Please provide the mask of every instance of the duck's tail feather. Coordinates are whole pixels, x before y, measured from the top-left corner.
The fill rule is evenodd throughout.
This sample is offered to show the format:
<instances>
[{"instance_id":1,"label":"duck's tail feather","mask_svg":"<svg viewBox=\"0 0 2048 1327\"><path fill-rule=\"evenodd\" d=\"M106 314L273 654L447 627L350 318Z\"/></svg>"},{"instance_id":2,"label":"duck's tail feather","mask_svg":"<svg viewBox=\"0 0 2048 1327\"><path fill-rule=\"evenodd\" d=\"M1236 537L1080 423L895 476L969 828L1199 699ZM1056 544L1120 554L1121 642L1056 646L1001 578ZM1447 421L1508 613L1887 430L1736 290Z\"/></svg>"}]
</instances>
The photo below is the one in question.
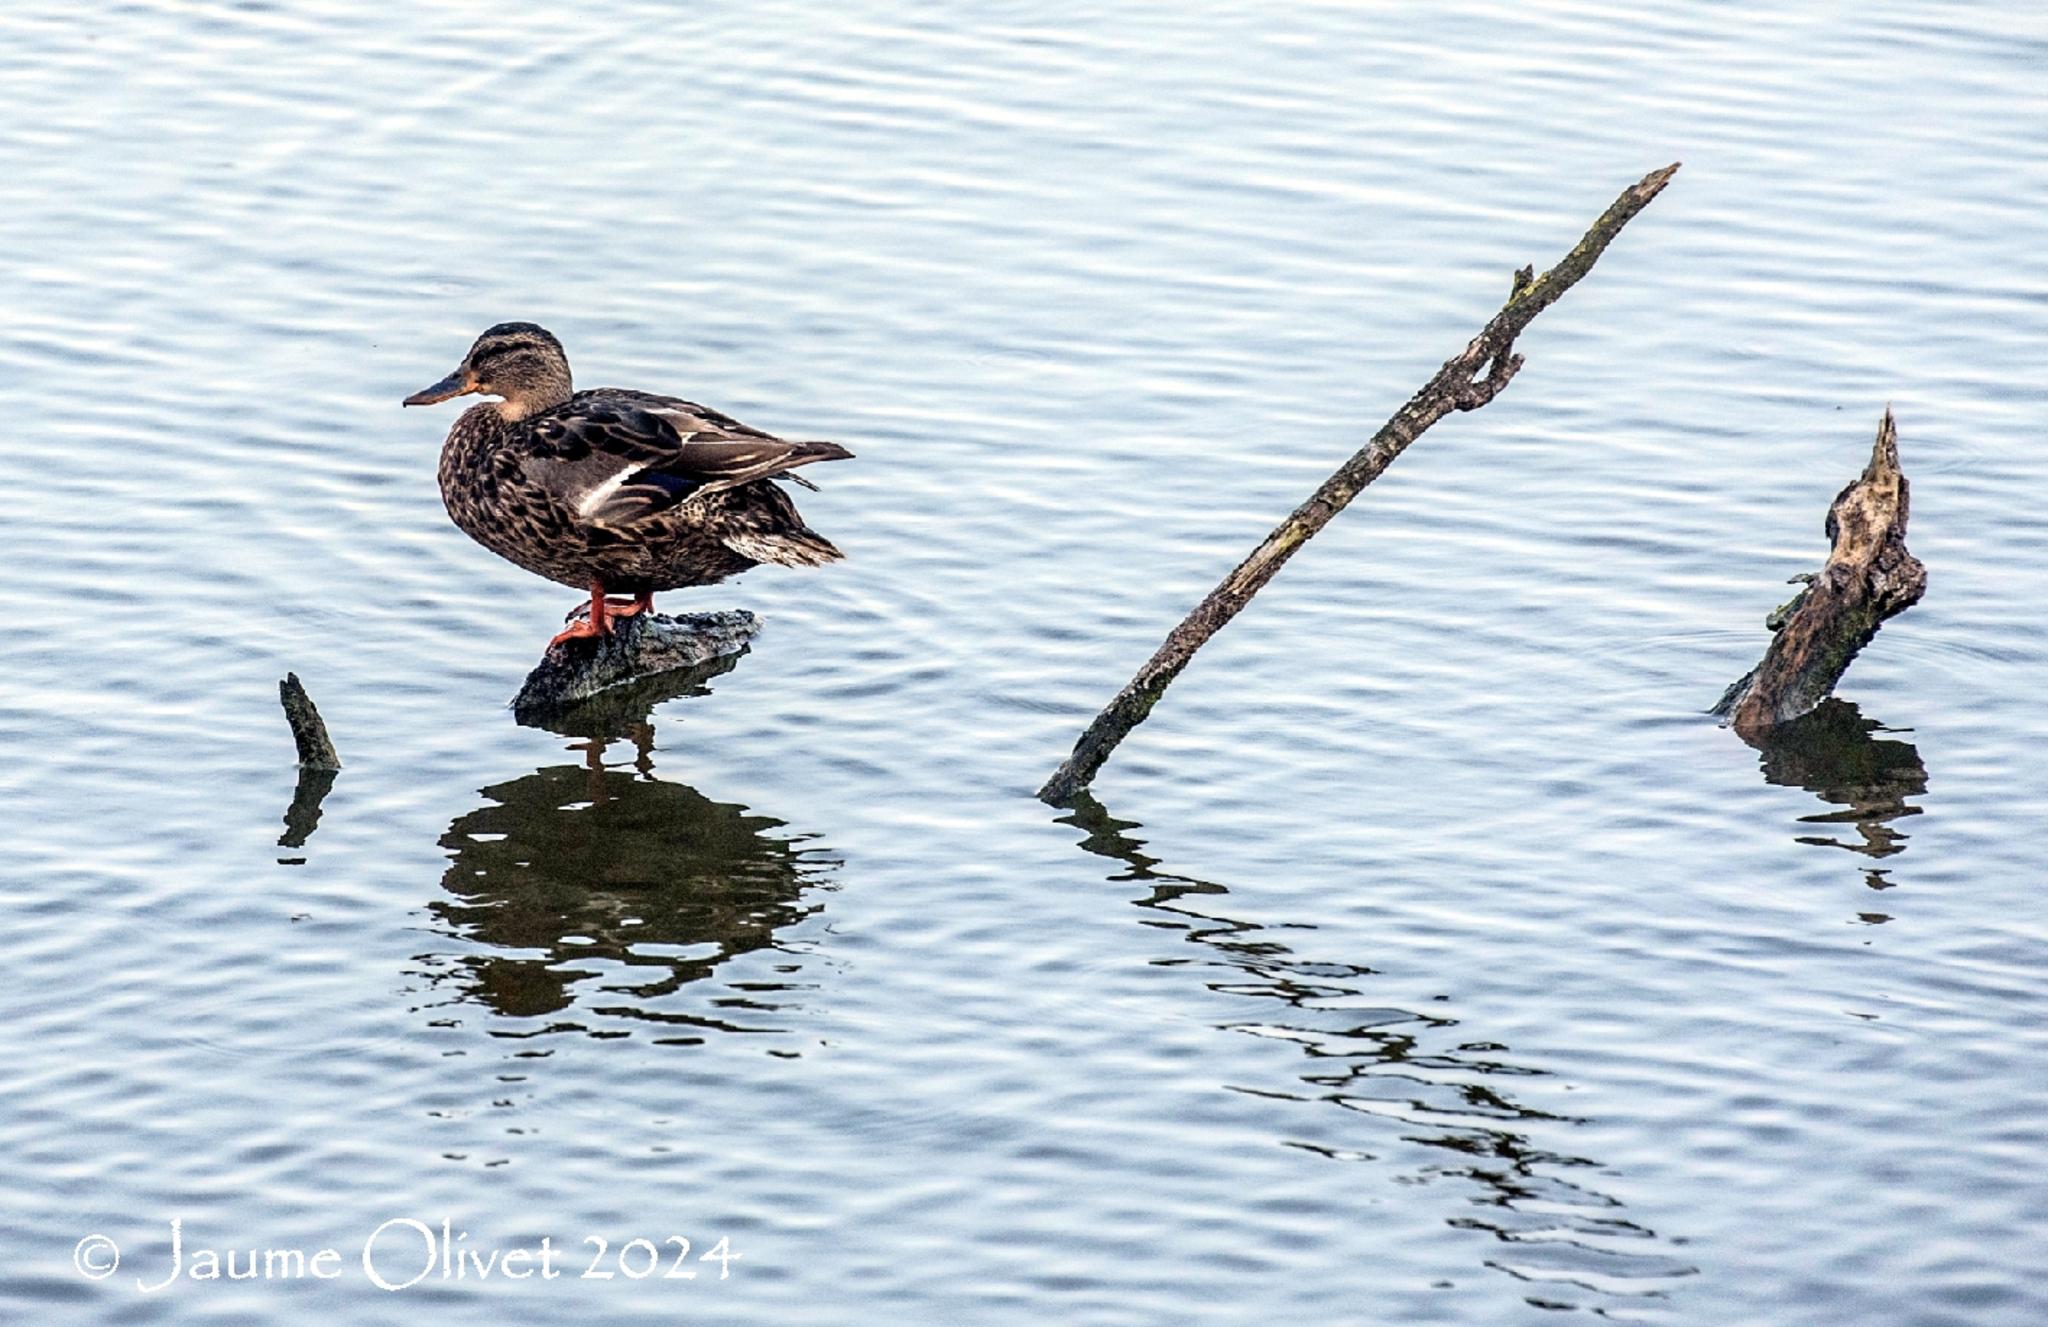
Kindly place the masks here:
<instances>
[{"instance_id":1,"label":"duck's tail feather","mask_svg":"<svg viewBox=\"0 0 2048 1327\"><path fill-rule=\"evenodd\" d=\"M757 562L797 567L816 566L842 559L844 555L831 542L807 528L800 527L794 530L733 532L722 536L722 542L736 552Z\"/></svg>"},{"instance_id":2,"label":"duck's tail feather","mask_svg":"<svg viewBox=\"0 0 2048 1327\"><path fill-rule=\"evenodd\" d=\"M806 477L794 472L794 467L821 461L852 459L853 453L838 444L819 440L811 440L789 444L792 451L785 465L773 473L774 478L795 483L808 490L818 491L818 485Z\"/></svg>"},{"instance_id":3,"label":"duck's tail feather","mask_svg":"<svg viewBox=\"0 0 2048 1327\"><path fill-rule=\"evenodd\" d=\"M806 464L817 461L853 459L854 455L850 450L837 443L820 440L808 440L792 444L796 451L797 463Z\"/></svg>"}]
</instances>

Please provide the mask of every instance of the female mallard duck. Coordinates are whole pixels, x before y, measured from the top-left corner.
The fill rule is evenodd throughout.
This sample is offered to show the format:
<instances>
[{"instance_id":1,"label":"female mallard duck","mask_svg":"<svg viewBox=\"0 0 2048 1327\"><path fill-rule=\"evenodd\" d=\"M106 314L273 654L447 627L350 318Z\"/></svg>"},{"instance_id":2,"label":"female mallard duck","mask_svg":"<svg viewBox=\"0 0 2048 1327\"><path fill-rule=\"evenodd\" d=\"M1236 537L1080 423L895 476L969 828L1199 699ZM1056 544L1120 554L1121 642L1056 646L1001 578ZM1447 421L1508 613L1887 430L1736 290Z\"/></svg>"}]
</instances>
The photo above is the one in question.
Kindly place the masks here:
<instances>
[{"instance_id":1,"label":"female mallard duck","mask_svg":"<svg viewBox=\"0 0 2048 1327\"><path fill-rule=\"evenodd\" d=\"M438 478L447 509L456 525L488 549L535 574L591 592L590 616L557 636L554 641L605 634L612 618L648 611L655 591L711 584L765 562L794 566L820 565L843 556L831 543L805 526L788 496L771 478L808 463L850 458L849 451L831 442L782 440L699 404L634 390L607 388L574 392L566 355L556 337L535 324L514 322L488 328L451 375L404 400L406 406L431 404L474 392L503 398L471 407L454 422L442 451ZM607 603L610 593L632 595L631 604Z\"/></svg>"}]
</instances>

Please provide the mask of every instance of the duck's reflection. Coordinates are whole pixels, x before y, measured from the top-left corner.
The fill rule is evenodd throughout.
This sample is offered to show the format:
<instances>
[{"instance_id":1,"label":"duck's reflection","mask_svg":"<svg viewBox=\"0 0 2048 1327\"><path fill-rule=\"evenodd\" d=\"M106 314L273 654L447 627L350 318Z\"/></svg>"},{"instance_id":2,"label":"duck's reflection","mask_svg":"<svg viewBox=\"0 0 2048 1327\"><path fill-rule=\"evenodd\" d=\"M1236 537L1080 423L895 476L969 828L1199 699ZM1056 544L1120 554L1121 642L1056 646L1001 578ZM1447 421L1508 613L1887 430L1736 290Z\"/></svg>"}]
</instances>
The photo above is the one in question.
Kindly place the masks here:
<instances>
[{"instance_id":1,"label":"duck's reflection","mask_svg":"<svg viewBox=\"0 0 2048 1327\"><path fill-rule=\"evenodd\" d=\"M688 991L742 955L781 947L777 935L819 910L813 887L836 865L822 850L777 820L654 776L653 705L701 687L708 674L699 671L609 693L543 724L562 735L581 738L582 763L547 767L482 790L486 803L453 821L440 843L452 856L442 883L448 894L429 910L445 931L470 943L472 952L451 957L433 980L513 1021L500 1036L580 1031L603 1037L650 1031L661 1042L698 1042L709 1033L778 1031L800 981L801 955L748 967L746 979Z\"/></svg>"},{"instance_id":2,"label":"duck's reflection","mask_svg":"<svg viewBox=\"0 0 2048 1327\"><path fill-rule=\"evenodd\" d=\"M1904 851L1908 837L1892 823L1922 811L1906 799L1926 793L1929 776L1914 744L1894 737L1874 735L1890 731L1863 716L1855 704L1831 697L1808 715L1761 738L1746 739L1759 751L1763 775L1770 784L1805 788L1838 809L1800 817L1800 824L1847 828L1849 833L1822 832L1797 836L1802 843L1843 848L1879 861ZM1890 883L1884 868L1866 868L1865 881L1873 889L1884 890ZM1884 913L1863 913L1865 921L1890 920Z\"/></svg>"},{"instance_id":3,"label":"duck's reflection","mask_svg":"<svg viewBox=\"0 0 2048 1327\"><path fill-rule=\"evenodd\" d=\"M1578 1121L1518 1101L1512 1084L1547 1072L1513 1062L1507 1048L1440 1014L1377 1005L1362 984L1374 970L1356 964L1310 961L1277 938L1275 928L1227 917L1218 908L1229 893L1225 886L1163 871L1128 832L1141 826L1112 818L1093 797L1083 793L1063 821L1085 832L1081 847L1127 866L1110 880L1142 882L1146 925L1178 930L1197 951L1158 963L1187 969L1211 990L1240 999L1244 1013L1221 1028L1295 1043L1306 1059L1291 1082L1235 1090L1335 1109L1302 1118L1301 1136L1289 1144L1335 1160L1370 1162L1418 1146L1447 1157L1412 1166L1399 1179L1415 1185L1462 1181L1465 1201L1448 1224L1492 1237L1485 1265L1534 1285L1526 1300L1543 1309L1585 1308L1602 1313L1666 1298L1674 1282L1698 1271L1649 1229L1625 1216L1620 1201L1587 1182L1600 1163L1539 1142ZM1360 1131L1360 1115L1379 1122Z\"/></svg>"}]
</instances>

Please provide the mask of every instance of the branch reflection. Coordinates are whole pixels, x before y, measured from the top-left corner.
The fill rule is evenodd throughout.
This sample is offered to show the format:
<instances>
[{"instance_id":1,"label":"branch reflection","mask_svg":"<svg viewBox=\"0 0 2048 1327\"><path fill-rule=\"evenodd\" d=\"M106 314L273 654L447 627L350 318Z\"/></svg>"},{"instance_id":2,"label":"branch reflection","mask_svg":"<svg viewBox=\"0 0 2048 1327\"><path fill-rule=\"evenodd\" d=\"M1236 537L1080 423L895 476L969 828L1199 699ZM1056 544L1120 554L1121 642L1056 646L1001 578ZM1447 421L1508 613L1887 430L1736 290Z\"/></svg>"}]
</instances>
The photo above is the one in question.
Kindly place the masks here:
<instances>
[{"instance_id":1,"label":"branch reflection","mask_svg":"<svg viewBox=\"0 0 2048 1327\"><path fill-rule=\"evenodd\" d=\"M1235 1090L1342 1111L1303 1119L1302 1138L1288 1144L1336 1161L1381 1162L1384 1153L1406 1153L1401 1183L1461 1182L1466 1199L1448 1225L1492 1237L1483 1264L1532 1285L1525 1298L1535 1307L1613 1313L1624 1306L1664 1301L1676 1280L1698 1272L1652 1231L1623 1214L1621 1202L1587 1182L1601 1164L1538 1141L1580 1121L1517 1101L1514 1081L1547 1075L1548 1071L1512 1062L1509 1049L1440 1014L1376 1005L1365 986L1375 971L1363 965L1312 961L1278 938L1275 928L1232 918L1221 911L1227 887L1163 870L1129 832L1142 826L1114 818L1085 792L1061 821L1084 831L1083 849L1126 866L1108 879L1147 887L1135 903L1147 913L1145 925L1179 930L1196 952L1158 963L1188 969L1211 990L1241 999L1244 1014L1219 1028L1294 1043L1305 1058L1292 1082Z\"/></svg>"}]
</instances>

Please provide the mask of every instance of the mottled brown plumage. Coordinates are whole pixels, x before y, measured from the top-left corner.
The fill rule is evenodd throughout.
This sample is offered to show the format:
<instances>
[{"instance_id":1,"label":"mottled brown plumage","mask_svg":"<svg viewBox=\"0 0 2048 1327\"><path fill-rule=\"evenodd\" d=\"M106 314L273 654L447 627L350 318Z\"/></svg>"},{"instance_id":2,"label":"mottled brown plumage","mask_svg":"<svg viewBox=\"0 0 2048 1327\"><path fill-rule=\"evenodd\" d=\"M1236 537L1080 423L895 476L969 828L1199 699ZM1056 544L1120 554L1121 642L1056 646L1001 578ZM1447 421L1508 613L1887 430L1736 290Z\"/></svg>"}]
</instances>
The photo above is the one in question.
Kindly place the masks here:
<instances>
[{"instance_id":1,"label":"mottled brown plumage","mask_svg":"<svg viewBox=\"0 0 2048 1327\"><path fill-rule=\"evenodd\" d=\"M605 630L607 615L643 611L655 591L712 584L764 562L811 567L842 557L829 541L807 528L775 477L812 462L851 457L836 443L782 440L699 404L639 391L609 388L573 392L567 359L554 336L531 323L505 323L485 331L453 374L405 400L407 405L433 403L471 392L499 395L503 401L473 406L457 419L442 450L438 482L454 524L493 552L543 577L592 591L592 620L565 635L591 635ZM626 608L604 603L606 593L633 595L636 603Z\"/></svg>"}]
</instances>

